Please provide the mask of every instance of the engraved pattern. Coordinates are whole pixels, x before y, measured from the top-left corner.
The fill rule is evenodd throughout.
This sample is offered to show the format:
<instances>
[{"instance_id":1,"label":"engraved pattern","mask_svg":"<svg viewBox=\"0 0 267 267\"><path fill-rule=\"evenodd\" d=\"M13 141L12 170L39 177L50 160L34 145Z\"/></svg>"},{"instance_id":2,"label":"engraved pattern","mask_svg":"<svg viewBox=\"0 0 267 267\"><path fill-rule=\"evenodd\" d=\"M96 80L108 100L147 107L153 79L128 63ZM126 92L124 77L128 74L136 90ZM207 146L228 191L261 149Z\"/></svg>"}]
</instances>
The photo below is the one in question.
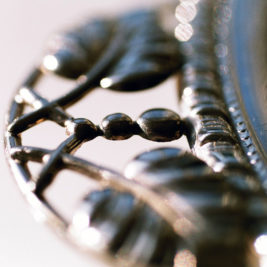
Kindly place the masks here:
<instances>
[{"instance_id":1,"label":"engraved pattern","mask_svg":"<svg viewBox=\"0 0 267 267\"><path fill-rule=\"evenodd\" d=\"M190 144L196 155L210 164L216 172L224 171L225 173L238 172L246 176L249 169L250 176L255 176L247 161L239 144L237 138L231 125L229 115L226 107L222 99L221 83L219 74L217 70L216 57L215 51L207 49L207 47L215 47L215 42L213 36L213 24L209 22L213 20L214 5L213 1L200 1L197 6L201 15L196 17L192 24L193 28L198 28L197 35L193 35L191 39L183 45L186 63L183 67L182 71L179 94L182 107L183 116L187 118L189 124L192 124L193 131L190 133L189 140ZM198 29L200 24L203 29Z\"/></svg>"}]
</instances>

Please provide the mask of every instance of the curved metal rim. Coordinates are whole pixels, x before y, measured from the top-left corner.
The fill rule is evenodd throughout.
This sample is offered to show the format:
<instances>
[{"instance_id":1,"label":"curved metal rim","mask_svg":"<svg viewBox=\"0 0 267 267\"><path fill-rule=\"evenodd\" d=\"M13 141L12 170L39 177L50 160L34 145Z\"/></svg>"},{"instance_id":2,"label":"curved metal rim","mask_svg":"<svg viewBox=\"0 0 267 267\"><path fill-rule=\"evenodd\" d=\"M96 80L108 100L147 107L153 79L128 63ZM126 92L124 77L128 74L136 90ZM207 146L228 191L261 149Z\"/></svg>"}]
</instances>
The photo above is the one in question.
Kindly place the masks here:
<instances>
[{"instance_id":1,"label":"curved metal rim","mask_svg":"<svg viewBox=\"0 0 267 267\"><path fill-rule=\"evenodd\" d=\"M229 69L229 66L233 66L233 62L230 32L226 35L223 29L227 28L231 28L231 24L233 23L233 17L229 20L225 19L225 14L226 13L222 12L222 8L227 8L233 12L233 0L226 1L221 1L221 5L224 4L220 8L221 10L218 12L214 22L216 35L216 43L227 47L228 52L223 58L217 55L217 59L220 67L219 70L222 82L223 92L224 98L234 127L232 128L235 130L246 156L256 172L261 179L264 184L267 172L266 165L256 138L253 136L253 132L245 111L239 94L240 88L238 88L233 76L236 70L232 69Z\"/></svg>"}]
</instances>

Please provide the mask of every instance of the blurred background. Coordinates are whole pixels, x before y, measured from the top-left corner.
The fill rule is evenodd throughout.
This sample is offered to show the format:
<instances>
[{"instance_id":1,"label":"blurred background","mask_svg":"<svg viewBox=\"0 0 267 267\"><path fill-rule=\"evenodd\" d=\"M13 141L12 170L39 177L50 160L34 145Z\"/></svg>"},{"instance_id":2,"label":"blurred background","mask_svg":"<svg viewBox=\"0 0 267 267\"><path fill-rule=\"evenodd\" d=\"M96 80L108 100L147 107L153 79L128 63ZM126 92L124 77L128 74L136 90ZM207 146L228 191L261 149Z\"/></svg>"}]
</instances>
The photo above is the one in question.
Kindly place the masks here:
<instances>
[{"instance_id":1,"label":"blurred background","mask_svg":"<svg viewBox=\"0 0 267 267\"><path fill-rule=\"evenodd\" d=\"M2 2L0 13L0 26L1 38L0 45L1 61L0 65L1 81L0 101L1 111L1 132L4 132L4 117L15 90L31 69L32 66L39 63L46 40L53 33L86 17L92 17L118 14L128 10L143 7L149 7L167 2L156 0L131 0L127 1L115 0L90 1L85 0L11 0ZM63 239L59 238L53 231L44 225L36 222L30 211L29 206L20 193L8 168L4 154L3 138L1 138L2 148L1 158L0 195L0 266L15 267L19 266L36 267L60 266L69 267L80 267L87 266L100 267L105 266L96 260L77 251ZM177 111L176 84L176 79L172 78L155 89L131 94L120 94L101 90L84 100L81 105L72 107L71 112L76 116L88 118L98 124L104 116L116 112L124 112L134 119L145 110L154 107L167 107ZM98 140L79 151L79 155L107 166L120 170L135 154L159 146L137 137L128 142L117 144ZM54 148L62 139L62 130L55 129L53 135L48 135L46 125L37 132L33 132L25 135L25 144L40 145L41 138L43 147ZM48 95L56 90L52 81L42 85ZM187 148L183 139L170 145ZM63 90L64 82L55 87L59 90ZM174 9L170 16L174 17ZM68 193L64 188L62 192ZM90 148L90 155L87 153Z\"/></svg>"}]
</instances>

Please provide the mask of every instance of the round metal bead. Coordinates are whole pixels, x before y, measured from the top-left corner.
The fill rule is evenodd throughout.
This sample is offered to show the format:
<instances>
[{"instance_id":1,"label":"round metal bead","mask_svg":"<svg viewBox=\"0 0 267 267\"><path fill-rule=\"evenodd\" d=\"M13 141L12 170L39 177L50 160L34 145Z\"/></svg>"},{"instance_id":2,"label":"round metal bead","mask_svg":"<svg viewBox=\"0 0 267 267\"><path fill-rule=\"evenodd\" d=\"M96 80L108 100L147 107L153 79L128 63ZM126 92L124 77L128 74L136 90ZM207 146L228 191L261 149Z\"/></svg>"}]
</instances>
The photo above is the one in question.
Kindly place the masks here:
<instances>
[{"instance_id":1,"label":"round metal bead","mask_svg":"<svg viewBox=\"0 0 267 267\"><path fill-rule=\"evenodd\" d=\"M98 128L90 121L86 119L80 118L76 119L75 119L66 125L67 127L67 133L70 134L75 134L76 138L80 140L88 140L88 141L93 139L99 135L98 132Z\"/></svg>"},{"instance_id":2,"label":"round metal bead","mask_svg":"<svg viewBox=\"0 0 267 267\"><path fill-rule=\"evenodd\" d=\"M161 142L165 142L174 140L178 139L182 135L181 122L179 115L172 111L167 109L152 109L147 111L146 111L138 118L137 123L142 131L141 136L147 139L154 141Z\"/></svg>"},{"instance_id":3,"label":"round metal bead","mask_svg":"<svg viewBox=\"0 0 267 267\"><path fill-rule=\"evenodd\" d=\"M117 113L106 116L101 123L101 129L103 130L104 136L106 139L113 140L124 140L130 138L133 134L133 123L132 119L128 116L124 114L120 113Z\"/></svg>"}]
</instances>

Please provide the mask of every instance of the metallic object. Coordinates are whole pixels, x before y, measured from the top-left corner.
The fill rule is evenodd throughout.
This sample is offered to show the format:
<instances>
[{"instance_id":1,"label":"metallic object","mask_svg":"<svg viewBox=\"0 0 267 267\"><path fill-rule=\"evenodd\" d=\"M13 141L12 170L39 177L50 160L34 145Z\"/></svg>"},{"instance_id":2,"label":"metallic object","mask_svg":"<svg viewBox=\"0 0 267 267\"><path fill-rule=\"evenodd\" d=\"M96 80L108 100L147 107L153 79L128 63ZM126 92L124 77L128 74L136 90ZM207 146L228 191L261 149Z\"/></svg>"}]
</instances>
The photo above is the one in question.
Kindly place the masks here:
<instances>
[{"instance_id":1,"label":"metallic object","mask_svg":"<svg viewBox=\"0 0 267 267\"><path fill-rule=\"evenodd\" d=\"M257 5L248 0L237 1L187 0L179 3L176 9L176 17L180 21L175 31L176 39L162 29L157 12L151 11L134 12L114 19L99 19L58 35L50 42L41 67L35 69L18 91L11 105L7 122L6 143L9 164L21 189L32 206L41 212L48 222L81 248L92 251L116 266L227 266L263 266L264 247L267 243L266 230L267 208L266 190L265 135L259 124L264 125L264 102L260 97L264 92L264 79L265 62L260 59L266 49L256 42L248 42L251 33L259 37L265 29L258 18L263 16L267 4L259 0ZM178 87L181 110L181 117L171 110L158 108L146 111L135 121L125 114L119 113L106 116L98 127L86 118L74 118L66 112L66 108L76 103L86 94L98 86L111 90L128 91L143 90L154 86L177 72L180 78ZM73 155L79 147L99 136L112 140L121 140L129 138L135 134L152 141L163 142L175 140L186 134L193 154L174 148L163 148L144 153L138 156L126 167L124 175L86 161ZM81 206L73 216L72 222L67 221L46 198L44 193L55 181L58 173L65 169L73 170L97 181L102 186L83 198ZM50 120L65 128L68 136L55 150L22 145L21 133L46 120ZM41 78L50 72L72 79L78 78L78 86L65 95L49 102L34 89ZM39 176L34 178L28 165L30 161L43 163ZM241 32L239 23L248 23L252 31ZM249 9L252 15L250 20L242 18ZM258 51L254 57L245 57L248 52ZM25 114L25 106L31 106L34 110Z\"/></svg>"}]
</instances>

